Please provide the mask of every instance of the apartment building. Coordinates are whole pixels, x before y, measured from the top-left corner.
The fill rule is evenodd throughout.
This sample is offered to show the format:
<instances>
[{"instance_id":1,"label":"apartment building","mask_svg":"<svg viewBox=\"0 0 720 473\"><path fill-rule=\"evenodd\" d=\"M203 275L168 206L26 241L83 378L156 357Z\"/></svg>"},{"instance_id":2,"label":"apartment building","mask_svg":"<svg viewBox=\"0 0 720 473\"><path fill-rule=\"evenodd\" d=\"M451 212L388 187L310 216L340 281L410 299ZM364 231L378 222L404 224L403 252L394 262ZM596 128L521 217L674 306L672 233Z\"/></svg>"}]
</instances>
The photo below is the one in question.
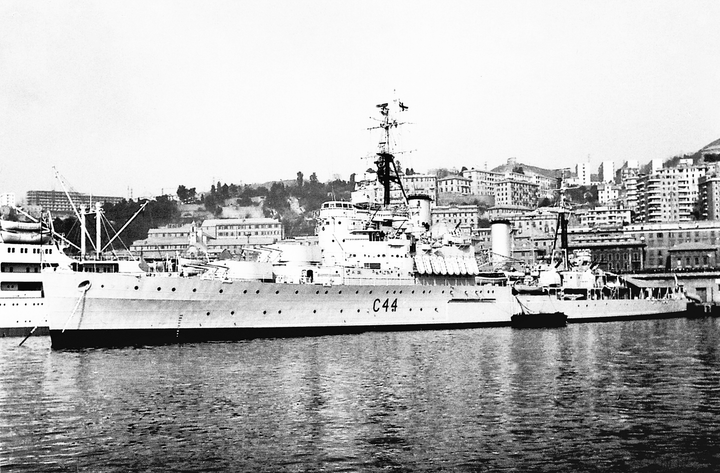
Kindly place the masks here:
<instances>
[{"instance_id":1,"label":"apartment building","mask_svg":"<svg viewBox=\"0 0 720 473\"><path fill-rule=\"evenodd\" d=\"M495 196L495 207L519 206L531 208L537 207L539 189L539 185L526 180L506 179L497 182Z\"/></svg>"},{"instance_id":2,"label":"apartment building","mask_svg":"<svg viewBox=\"0 0 720 473\"><path fill-rule=\"evenodd\" d=\"M471 190L471 179L458 175L451 175L437 180L437 188L439 193L450 193L464 195L469 195Z\"/></svg>"},{"instance_id":3,"label":"apartment building","mask_svg":"<svg viewBox=\"0 0 720 473\"><path fill-rule=\"evenodd\" d=\"M431 221L433 225L440 223L445 223L451 229L458 229L469 233L471 231L479 228L480 216L478 205L471 204L469 205L454 205L436 206L431 209Z\"/></svg>"},{"instance_id":4,"label":"apartment building","mask_svg":"<svg viewBox=\"0 0 720 473\"><path fill-rule=\"evenodd\" d=\"M699 196L699 179L707 173L708 166L683 165L673 168L665 168L659 169L647 175L638 176L637 187L638 202L637 209L637 220L649 223L656 223L672 221L690 221L693 209Z\"/></svg>"},{"instance_id":5,"label":"apartment building","mask_svg":"<svg viewBox=\"0 0 720 473\"><path fill-rule=\"evenodd\" d=\"M433 201L437 201L438 183L437 175L427 174L412 174L410 175L403 175L401 181L404 189L407 195L426 195L432 198Z\"/></svg>"},{"instance_id":6,"label":"apartment building","mask_svg":"<svg viewBox=\"0 0 720 473\"><path fill-rule=\"evenodd\" d=\"M121 202L125 198L114 196L104 196L92 195L75 192L68 192L66 196L65 192L57 191L29 190L26 195L26 204L29 206L41 206L45 211L49 211L55 214L68 214L73 213L72 203L78 208L82 206L88 209L92 208L97 201L106 204L113 204ZM68 199L68 195L72 202Z\"/></svg>"}]
</instances>

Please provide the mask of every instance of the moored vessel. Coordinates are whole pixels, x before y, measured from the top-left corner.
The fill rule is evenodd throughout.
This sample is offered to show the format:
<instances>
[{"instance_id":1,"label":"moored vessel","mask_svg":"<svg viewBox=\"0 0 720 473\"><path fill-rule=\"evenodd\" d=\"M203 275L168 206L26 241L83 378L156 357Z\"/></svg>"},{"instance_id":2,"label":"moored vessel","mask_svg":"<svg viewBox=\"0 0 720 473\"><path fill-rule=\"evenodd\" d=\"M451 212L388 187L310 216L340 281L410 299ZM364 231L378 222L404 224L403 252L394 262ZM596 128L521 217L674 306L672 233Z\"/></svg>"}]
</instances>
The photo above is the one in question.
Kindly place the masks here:
<instances>
[{"instance_id":1,"label":"moored vessel","mask_svg":"<svg viewBox=\"0 0 720 473\"><path fill-rule=\"evenodd\" d=\"M559 252L552 251L557 257L541 265L523 279L513 283L513 292L523 308L532 313L554 314L561 313L566 315L568 323L604 321L627 319L663 318L684 316L688 314L689 301L682 287L678 285L658 286L641 286L641 281L599 269L589 250L568 250L566 210L561 207L558 211L558 226L560 231L561 241Z\"/></svg>"},{"instance_id":2,"label":"moored vessel","mask_svg":"<svg viewBox=\"0 0 720 473\"><path fill-rule=\"evenodd\" d=\"M68 264L69 260L54 243L48 229L43 229L40 223L1 220L0 225L2 229L0 233L0 337L12 336L45 335L49 333L47 317L47 309L42 282L41 271L43 267L55 267Z\"/></svg>"},{"instance_id":3,"label":"moored vessel","mask_svg":"<svg viewBox=\"0 0 720 473\"><path fill-rule=\"evenodd\" d=\"M430 231L430 202L426 196L406 196L405 204L390 204L390 188L395 185L404 193L390 146L390 130L398 126L387 104L380 104L380 128L384 133L376 160L377 192L357 192L358 196L382 195L382 202L367 200L349 202L333 201L323 204L316 218L316 249L283 241L275 250L280 256L271 261L219 261L206 265L207 272L191 277L158 277L152 274L81 274L57 268L45 274L46 295L51 300L50 332L54 348L117 345L156 344L208 340L231 340L264 336L298 336L312 334L351 333L378 330L405 330L455 328L510 324L511 316L519 310L517 301L506 284L477 284L478 267L473 248L469 241L455 234L433 235ZM298 249L317 256L291 257Z\"/></svg>"}]
</instances>

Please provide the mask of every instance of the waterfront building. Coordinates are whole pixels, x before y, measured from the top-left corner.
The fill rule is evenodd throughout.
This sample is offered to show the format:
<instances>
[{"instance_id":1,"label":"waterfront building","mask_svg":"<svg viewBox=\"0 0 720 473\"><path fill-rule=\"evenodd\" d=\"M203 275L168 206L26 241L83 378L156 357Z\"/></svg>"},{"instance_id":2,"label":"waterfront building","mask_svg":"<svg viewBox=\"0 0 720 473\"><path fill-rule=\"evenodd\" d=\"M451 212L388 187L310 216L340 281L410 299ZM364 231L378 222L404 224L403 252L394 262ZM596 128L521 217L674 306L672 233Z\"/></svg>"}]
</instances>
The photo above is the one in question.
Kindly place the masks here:
<instances>
[{"instance_id":1,"label":"waterfront building","mask_svg":"<svg viewBox=\"0 0 720 473\"><path fill-rule=\"evenodd\" d=\"M55 214L70 214L74 213L72 203L79 209L82 205L87 209L93 208L96 202L100 202L104 204L115 204L124 200L124 197L110 196L102 196L72 192L67 193L59 191L29 190L26 195L26 204L29 206L40 206L45 211L49 211ZM68 194L72 202L68 200Z\"/></svg>"},{"instance_id":2,"label":"waterfront building","mask_svg":"<svg viewBox=\"0 0 720 473\"><path fill-rule=\"evenodd\" d=\"M605 271L620 272L624 273L641 271L644 267L643 261L646 243L618 230L613 230L601 232L581 232L575 231L568 231L569 242L568 247L569 251L578 250L590 250L592 259L599 268Z\"/></svg>"},{"instance_id":3,"label":"waterfront building","mask_svg":"<svg viewBox=\"0 0 720 473\"><path fill-rule=\"evenodd\" d=\"M670 251L688 243L700 243L713 248L720 246L720 221L694 221L690 222L681 222L646 224L634 224L623 227L622 232L644 243L646 251L644 265L646 269L667 270L673 268ZM707 256L707 266L710 267L715 264L712 253L708 252L703 256ZM705 267L705 258L698 254L698 268ZM691 266L686 264L682 267L689 268L695 265L694 258L695 254L692 254Z\"/></svg>"},{"instance_id":4,"label":"waterfront building","mask_svg":"<svg viewBox=\"0 0 720 473\"><path fill-rule=\"evenodd\" d=\"M669 270L674 271L707 269L715 268L717 264L717 247L706 243L698 242L687 242L676 245L668 250Z\"/></svg>"}]
</instances>

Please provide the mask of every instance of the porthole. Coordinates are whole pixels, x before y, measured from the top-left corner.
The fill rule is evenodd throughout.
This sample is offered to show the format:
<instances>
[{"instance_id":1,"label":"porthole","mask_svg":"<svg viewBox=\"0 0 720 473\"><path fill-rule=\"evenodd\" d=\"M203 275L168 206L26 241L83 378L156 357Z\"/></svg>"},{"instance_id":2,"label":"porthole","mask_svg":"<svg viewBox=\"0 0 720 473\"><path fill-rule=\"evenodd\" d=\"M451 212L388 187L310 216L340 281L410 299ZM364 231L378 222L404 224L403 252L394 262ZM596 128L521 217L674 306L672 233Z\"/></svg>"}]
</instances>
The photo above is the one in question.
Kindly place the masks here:
<instances>
[{"instance_id":1,"label":"porthole","mask_svg":"<svg viewBox=\"0 0 720 473\"><path fill-rule=\"evenodd\" d=\"M161 287L157 287L157 291L160 291L161 289Z\"/></svg>"},{"instance_id":2,"label":"porthole","mask_svg":"<svg viewBox=\"0 0 720 473\"><path fill-rule=\"evenodd\" d=\"M192 292L194 293L198 290L196 288L193 288Z\"/></svg>"},{"instance_id":3,"label":"porthole","mask_svg":"<svg viewBox=\"0 0 720 473\"><path fill-rule=\"evenodd\" d=\"M233 315L235 314L235 311L231 311L230 314Z\"/></svg>"},{"instance_id":4,"label":"porthole","mask_svg":"<svg viewBox=\"0 0 720 473\"><path fill-rule=\"evenodd\" d=\"M210 316L210 312L209 311L205 314L208 316Z\"/></svg>"},{"instance_id":5,"label":"porthole","mask_svg":"<svg viewBox=\"0 0 720 473\"><path fill-rule=\"evenodd\" d=\"M221 295L223 293L223 289L220 289L219 292Z\"/></svg>"},{"instance_id":6,"label":"porthole","mask_svg":"<svg viewBox=\"0 0 720 473\"><path fill-rule=\"evenodd\" d=\"M316 290L316 294L319 294L320 293L319 289L317 292Z\"/></svg>"},{"instance_id":7,"label":"porthole","mask_svg":"<svg viewBox=\"0 0 720 473\"><path fill-rule=\"evenodd\" d=\"M171 290L173 292L177 291L175 290L177 289L173 287Z\"/></svg>"},{"instance_id":8,"label":"porthole","mask_svg":"<svg viewBox=\"0 0 720 473\"><path fill-rule=\"evenodd\" d=\"M258 290L257 289L255 293L258 294L259 294L260 291Z\"/></svg>"},{"instance_id":9,"label":"porthole","mask_svg":"<svg viewBox=\"0 0 720 473\"><path fill-rule=\"evenodd\" d=\"M328 291L327 290L323 293L328 294Z\"/></svg>"},{"instance_id":10,"label":"porthole","mask_svg":"<svg viewBox=\"0 0 720 473\"><path fill-rule=\"evenodd\" d=\"M279 290L276 290L275 293L276 295L279 294Z\"/></svg>"},{"instance_id":11,"label":"porthole","mask_svg":"<svg viewBox=\"0 0 720 473\"><path fill-rule=\"evenodd\" d=\"M278 310L278 314L281 314L283 312L280 310Z\"/></svg>"},{"instance_id":12,"label":"porthole","mask_svg":"<svg viewBox=\"0 0 720 473\"><path fill-rule=\"evenodd\" d=\"M318 311L315 309L314 308L313 313L316 313Z\"/></svg>"},{"instance_id":13,"label":"porthole","mask_svg":"<svg viewBox=\"0 0 720 473\"><path fill-rule=\"evenodd\" d=\"M297 290L295 290L295 294L298 294L299 291Z\"/></svg>"},{"instance_id":14,"label":"porthole","mask_svg":"<svg viewBox=\"0 0 720 473\"><path fill-rule=\"evenodd\" d=\"M247 290L245 290L244 289L243 294L246 294L247 292Z\"/></svg>"},{"instance_id":15,"label":"porthole","mask_svg":"<svg viewBox=\"0 0 720 473\"><path fill-rule=\"evenodd\" d=\"M265 310L263 310L263 314L266 314L268 312Z\"/></svg>"}]
</instances>

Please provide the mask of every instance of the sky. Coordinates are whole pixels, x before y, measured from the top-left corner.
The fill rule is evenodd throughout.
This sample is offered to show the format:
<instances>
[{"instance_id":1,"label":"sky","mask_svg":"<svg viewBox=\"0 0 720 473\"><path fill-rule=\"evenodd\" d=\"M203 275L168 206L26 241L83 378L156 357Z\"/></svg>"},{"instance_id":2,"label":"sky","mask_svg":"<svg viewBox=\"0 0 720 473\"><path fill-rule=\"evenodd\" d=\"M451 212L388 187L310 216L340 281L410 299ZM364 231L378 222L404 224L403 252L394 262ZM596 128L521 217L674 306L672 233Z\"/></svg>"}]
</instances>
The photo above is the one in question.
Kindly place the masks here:
<instances>
[{"instance_id":1,"label":"sky","mask_svg":"<svg viewBox=\"0 0 720 473\"><path fill-rule=\"evenodd\" d=\"M20 201L28 190L62 190L62 185L79 192L137 198L175 192L179 184L205 192L215 182L243 184L295 178L299 170L308 178L314 171L321 181L362 172L367 166L363 158L376 152L376 104L400 100L408 106L398 140L400 166L422 172L441 167L494 168L514 156L518 162L551 169L612 160L618 166L630 158L645 163L696 151L720 137L720 41L717 32L720 10L719 1L551 1L252 0L168 1L0 1L0 192L14 192Z\"/></svg>"}]
</instances>

